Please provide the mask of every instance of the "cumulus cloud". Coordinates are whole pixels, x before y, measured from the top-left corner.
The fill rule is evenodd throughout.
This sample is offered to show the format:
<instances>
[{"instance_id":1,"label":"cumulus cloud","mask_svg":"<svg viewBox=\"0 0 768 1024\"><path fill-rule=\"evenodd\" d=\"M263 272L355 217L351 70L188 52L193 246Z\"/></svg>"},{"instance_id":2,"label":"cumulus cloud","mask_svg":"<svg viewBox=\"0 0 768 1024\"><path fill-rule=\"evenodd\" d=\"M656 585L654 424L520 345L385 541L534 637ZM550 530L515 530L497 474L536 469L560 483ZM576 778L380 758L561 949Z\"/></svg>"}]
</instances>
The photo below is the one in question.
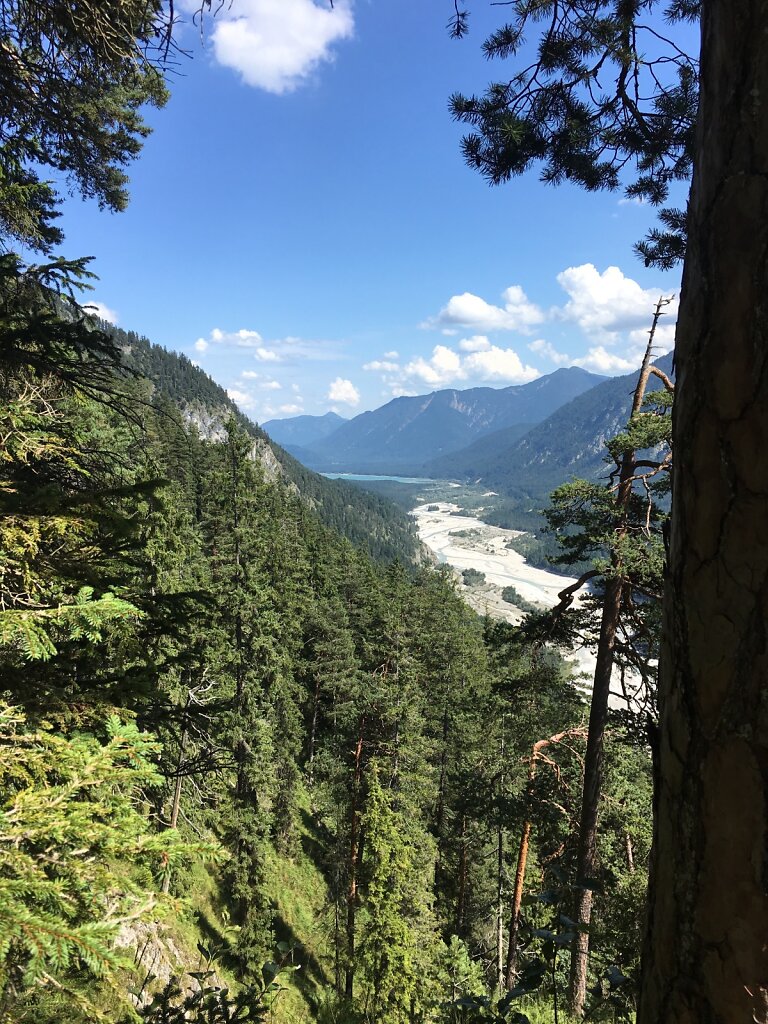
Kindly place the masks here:
<instances>
[{"instance_id":1,"label":"cumulus cloud","mask_svg":"<svg viewBox=\"0 0 768 1024\"><path fill-rule=\"evenodd\" d=\"M97 317L114 325L117 325L119 321L119 316L117 312L102 302L95 300L90 300L84 307L89 315Z\"/></svg>"},{"instance_id":2,"label":"cumulus cloud","mask_svg":"<svg viewBox=\"0 0 768 1024\"><path fill-rule=\"evenodd\" d=\"M659 322L654 337L654 343L653 348L655 354L661 354L671 351L674 347L676 325L674 321L670 323ZM648 340L648 329L639 328L629 333L629 338L631 343L644 349Z\"/></svg>"},{"instance_id":3,"label":"cumulus cloud","mask_svg":"<svg viewBox=\"0 0 768 1024\"><path fill-rule=\"evenodd\" d=\"M464 339L459 342L459 347L462 351L469 352L476 352L488 350L491 346L489 339L481 335L477 335L472 337Z\"/></svg>"},{"instance_id":4,"label":"cumulus cloud","mask_svg":"<svg viewBox=\"0 0 768 1024\"><path fill-rule=\"evenodd\" d=\"M478 378L520 381L532 379L533 367L524 364L513 349L506 349L494 342L493 334L510 330L530 335L534 326L546 322L559 330L576 327L589 346L587 353L578 357L567 355L542 337L527 345L531 352L557 366L580 365L602 373L623 373L638 366L646 344L653 311L661 293L657 288L644 288L614 265L600 271L591 262L564 269L555 279L565 293L564 301L545 310L530 300L520 285L511 285L502 295L504 305L495 305L470 292L454 295L435 317L422 323L421 327L454 331L453 325L477 328L477 333L458 341L458 352L486 357L476 359L462 358L459 370L452 379ZM654 339L654 353L660 354L673 349L678 302L675 298L665 309ZM446 383L450 375L435 364L434 359L419 358L411 361L404 370L430 384ZM572 338L567 349L575 351Z\"/></svg>"},{"instance_id":5,"label":"cumulus cloud","mask_svg":"<svg viewBox=\"0 0 768 1024\"><path fill-rule=\"evenodd\" d=\"M272 379L268 379L261 382L258 386L263 390L282 390L282 384L276 380Z\"/></svg>"},{"instance_id":6,"label":"cumulus cloud","mask_svg":"<svg viewBox=\"0 0 768 1024\"><path fill-rule=\"evenodd\" d=\"M203 352L211 343L246 348L259 348L263 343L263 337L256 331L243 328L236 331L226 332L215 326L210 332L208 339L199 338L194 347Z\"/></svg>"},{"instance_id":7,"label":"cumulus cloud","mask_svg":"<svg viewBox=\"0 0 768 1024\"><path fill-rule=\"evenodd\" d=\"M251 408L254 404L253 396L237 388L228 388L227 391L228 396L239 406L245 409Z\"/></svg>"},{"instance_id":8,"label":"cumulus cloud","mask_svg":"<svg viewBox=\"0 0 768 1024\"><path fill-rule=\"evenodd\" d=\"M525 334L530 333L532 327L545 319L544 311L529 300L522 288L518 285L512 285L502 293L503 306L494 305L489 303L481 297L468 292L452 296L436 317L421 326L451 328L455 326L475 328L484 331L510 330Z\"/></svg>"},{"instance_id":9,"label":"cumulus cloud","mask_svg":"<svg viewBox=\"0 0 768 1024\"><path fill-rule=\"evenodd\" d=\"M553 312L556 317L574 322L589 338L605 345L617 342L622 332L648 327L659 293L658 289L644 289L634 280L625 276L618 267L612 266L600 273L592 263L568 268L557 275L557 281L569 297L565 305ZM666 308L670 319L674 320L677 310L676 301Z\"/></svg>"},{"instance_id":10,"label":"cumulus cloud","mask_svg":"<svg viewBox=\"0 0 768 1024\"><path fill-rule=\"evenodd\" d=\"M497 346L492 346L486 350L477 351L466 357L464 364L465 373L469 376L487 380L518 384L529 382L541 376L540 371L529 365L524 365L516 352L512 349L503 349Z\"/></svg>"},{"instance_id":11,"label":"cumulus cloud","mask_svg":"<svg viewBox=\"0 0 768 1024\"><path fill-rule=\"evenodd\" d=\"M390 387L399 389L399 393L411 393L412 383L419 382L432 387L441 387L464 381L518 383L524 383L537 378L541 373L533 367L524 364L515 350L492 345L486 338L476 337L472 339L464 339L472 343L463 349L469 353L465 355L443 345L435 346L430 358L416 357L404 366L400 380L390 382Z\"/></svg>"},{"instance_id":12,"label":"cumulus cloud","mask_svg":"<svg viewBox=\"0 0 768 1024\"><path fill-rule=\"evenodd\" d=\"M433 350L432 356L429 360L419 357L409 362L404 368L404 373L407 377L420 379L425 383L432 386L440 386L456 380L463 379L465 375L461 365L461 358L458 353L443 345L436 345Z\"/></svg>"},{"instance_id":13,"label":"cumulus cloud","mask_svg":"<svg viewBox=\"0 0 768 1024\"><path fill-rule=\"evenodd\" d=\"M389 360L395 360L399 359L399 352L395 350L391 350L384 353L384 359Z\"/></svg>"},{"instance_id":14,"label":"cumulus cloud","mask_svg":"<svg viewBox=\"0 0 768 1024\"><path fill-rule=\"evenodd\" d=\"M280 95L293 91L303 84L324 63L334 60L334 45L353 36L354 22L351 0L337 0L333 5L313 0L239 0L236 4L224 6L213 23L212 41L215 58L221 64L236 71L247 85Z\"/></svg>"},{"instance_id":15,"label":"cumulus cloud","mask_svg":"<svg viewBox=\"0 0 768 1024\"><path fill-rule=\"evenodd\" d=\"M635 358L626 358L615 353L607 351L602 345L589 348L587 355L573 360L573 364L596 373L611 375L625 374L638 369L640 358L640 354Z\"/></svg>"},{"instance_id":16,"label":"cumulus cloud","mask_svg":"<svg viewBox=\"0 0 768 1024\"><path fill-rule=\"evenodd\" d=\"M572 362L571 357L557 351L551 343L544 339L538 339L528 345L529 350L548 359L556 365L562 366Z\"/></svg>"},{"instance_id":17,"label":"cumulus cloud","mask_svg":"<svg viewBox=\"0 0 768 1024\"><path fill-rule=\"evenodd\" d=\"M295 415L303 412L303 406L295 403L289 403L279 407L278 411L286 415Z\"/></svg>"},{"instance_id":18,"label":"cumulus cloud","mask_svg":"<svg viewBox=\"0 0 768 1024\"><path fill-rule=\"evenodd\" d=\"M338 377L329 385L328 399L334 402L339 402L355 407L361 402L360 393L350 380Z\"/></svg>"}]
</instances>

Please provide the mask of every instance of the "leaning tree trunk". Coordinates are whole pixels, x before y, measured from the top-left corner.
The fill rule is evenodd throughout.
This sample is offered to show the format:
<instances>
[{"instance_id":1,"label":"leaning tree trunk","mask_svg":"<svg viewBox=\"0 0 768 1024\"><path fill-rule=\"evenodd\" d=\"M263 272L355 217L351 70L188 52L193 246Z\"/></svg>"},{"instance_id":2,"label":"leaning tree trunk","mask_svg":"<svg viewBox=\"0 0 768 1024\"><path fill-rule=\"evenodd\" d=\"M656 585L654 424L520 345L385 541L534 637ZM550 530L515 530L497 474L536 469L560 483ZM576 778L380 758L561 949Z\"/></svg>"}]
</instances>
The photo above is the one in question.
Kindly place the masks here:
<instances>
[{"instance_id":1,"label":"leaning tree trunk","mask_svg":"<svg viewBox=\"0 0 768 1024\"><path fill-rule=\"evenodd\" d=\"M648 929L644 953L639 1024L731 1024L768 1021L768 469L768 0L703 0L701 94L689 223L689 239L676 344L677 394L675 403L673 496L660 679L661 714L658 787Z\"/></svg>"},{"instance_id":2,"label":"leaning tree trunk","mask_svg":"<svg viewBox=\"0 0 768 1024\"><path fill-rule=\"evenodd\" d=\"M625 581L614 559L614 574L606 578L590 708L577 855L574 919L579 926L572 944L568 995L571 1012L576 1018L583 1015L587 989L589 938L595 882L598 873L597 830L600 799L603 786L603 752L613 666L616 635L621 616L622 598ZM617 515L616 539L625 535L628 527L627 518L636 467L636 452L629 450L622 455L616 501ZM651 366L652 351L657 325L668 300L661 298L657 302L647 345L634 394L630 418L640 412L651 372L656 371Z\"/></svg>"}]
</instances>

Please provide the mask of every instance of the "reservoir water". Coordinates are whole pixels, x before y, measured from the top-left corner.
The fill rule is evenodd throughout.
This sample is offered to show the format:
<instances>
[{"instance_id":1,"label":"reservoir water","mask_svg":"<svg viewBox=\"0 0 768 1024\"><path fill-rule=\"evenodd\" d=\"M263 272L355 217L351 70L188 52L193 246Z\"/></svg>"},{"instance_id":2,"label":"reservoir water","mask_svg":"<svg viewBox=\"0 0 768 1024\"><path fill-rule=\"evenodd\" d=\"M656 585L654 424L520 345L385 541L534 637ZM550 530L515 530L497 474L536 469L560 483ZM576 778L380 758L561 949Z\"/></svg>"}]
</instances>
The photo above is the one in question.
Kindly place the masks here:
<instances>
[{"instance_id":1,"label":"reservoir water","mask_svg":"<svg viewBox=\"0 0 768 1024\"><path fill-rule=\"evenodd\" d=\"M435 480L427 478L404 477L398 476L386 475L357 474L344 472L336 473L325 472L320 475L330 479L338 479L362 482L371 481L389 481L410 484L434 484Z\"/></svg>"}]
</instances>

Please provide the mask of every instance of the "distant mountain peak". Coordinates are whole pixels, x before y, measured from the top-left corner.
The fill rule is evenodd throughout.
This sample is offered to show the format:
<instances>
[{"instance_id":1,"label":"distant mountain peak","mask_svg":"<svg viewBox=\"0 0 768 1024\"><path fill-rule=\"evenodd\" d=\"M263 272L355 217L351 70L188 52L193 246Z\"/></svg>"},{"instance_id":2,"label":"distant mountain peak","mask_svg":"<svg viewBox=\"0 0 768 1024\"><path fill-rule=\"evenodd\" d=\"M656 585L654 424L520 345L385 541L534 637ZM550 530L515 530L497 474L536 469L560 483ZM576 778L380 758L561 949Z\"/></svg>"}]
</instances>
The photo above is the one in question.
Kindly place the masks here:
<instances>
[{"instance_id":1,"label":"distant mountain peak","mask_svg":"<svg viewBox=\"0 0 768 1024\"><path fill-rule=\"evenodd\" d=\"M438 456L460 450L486 434L516 425L538 423L574 397L606 379L576 367L560 369L526 384L495 388L486 386L466 389L446 388L419 396L399 396L377 409L362 413L321 438L288 441L302 450L300 457L315 469L355 472L399 472L407 468L415 472L425 463ZM279 442L284 435L275 434L273 421L263 426Z\"/></svg>"},{"instance_id":2,"label":"distant mountain peak","mask_svg":"<svg viewBox=\"0 0 768 1024\"><path fill-rule=\"evenodd\" d=\"M322 440L348 421L333 411L329 411L322 415L302 415L278 419L273 419L262 423L262 429L278 444L296 447L311 446L314 442Z\"/></svg>"}]
</instances>

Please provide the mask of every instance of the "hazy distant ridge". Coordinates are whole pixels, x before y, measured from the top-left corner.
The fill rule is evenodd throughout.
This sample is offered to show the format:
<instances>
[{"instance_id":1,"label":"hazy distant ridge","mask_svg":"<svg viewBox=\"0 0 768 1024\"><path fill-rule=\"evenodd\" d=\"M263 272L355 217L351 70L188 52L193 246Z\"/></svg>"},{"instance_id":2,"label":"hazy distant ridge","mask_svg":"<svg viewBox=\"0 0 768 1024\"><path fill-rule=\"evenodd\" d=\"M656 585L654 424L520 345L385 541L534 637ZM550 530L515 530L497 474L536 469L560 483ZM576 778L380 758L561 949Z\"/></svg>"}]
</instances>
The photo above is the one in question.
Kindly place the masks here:
<instances>
[{"instance_id":1,"label":"hazy distant ridge","mask_svg":"<svg viewBox=\"0 0 768 1024\"><path fill-rule=\"evenodd\" d=\"M325 437L310 443L293 441L302 448L300 458L313 468L326 471L339 470L354 472L398 472L406 469L413 470L441 455L460 450L485 435L501 429L540 422L562 405L605 379L576 367L561 369L527 384L498 389L486 387L462 390L448 389L421 396L396 398L378 409L360 414ZM273 437L274 423L264 425Z\"/></svg>"}]
</instances>

